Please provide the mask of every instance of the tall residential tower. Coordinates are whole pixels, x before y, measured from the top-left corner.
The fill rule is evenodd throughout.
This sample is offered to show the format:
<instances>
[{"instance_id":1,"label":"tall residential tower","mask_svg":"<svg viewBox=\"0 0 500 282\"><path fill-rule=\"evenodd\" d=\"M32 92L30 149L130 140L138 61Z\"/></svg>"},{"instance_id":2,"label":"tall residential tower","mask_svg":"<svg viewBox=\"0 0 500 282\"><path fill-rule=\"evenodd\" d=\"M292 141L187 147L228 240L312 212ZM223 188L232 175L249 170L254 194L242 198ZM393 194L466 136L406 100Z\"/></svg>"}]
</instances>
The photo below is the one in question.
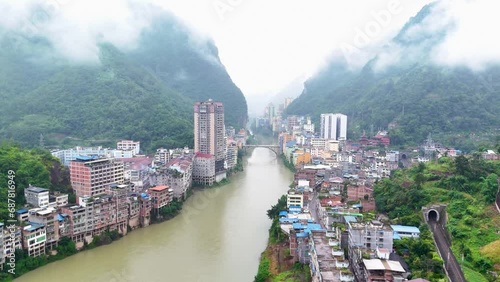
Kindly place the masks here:
<instances>
[{"instance_id":1,"label":"tall residential tower","mask_svg":"<svg viewBox=\"0 0 500 282\"><path fill-rule=\"evenodd\" d=\"M321 130L320 134L321 138L325 139L334 140L347 140L347 116L339 113L335 114L331 113L329 114L321 114Z\"/></svg>"},{"instance_id":2,"label":"tall residential tower","mask_svg":"<svg viewBox=\"0 0 500 282\"><path fill-rule=\"evenodd\" d=\"M224 124L224 105L220 102L215 102L210 99L205 102L196 102L194 106L194 133L195 153L209 154L215 157L215 172L218 173L224 171L225 149L224 135L225 131Z\"/></svg>"}]
</instances>

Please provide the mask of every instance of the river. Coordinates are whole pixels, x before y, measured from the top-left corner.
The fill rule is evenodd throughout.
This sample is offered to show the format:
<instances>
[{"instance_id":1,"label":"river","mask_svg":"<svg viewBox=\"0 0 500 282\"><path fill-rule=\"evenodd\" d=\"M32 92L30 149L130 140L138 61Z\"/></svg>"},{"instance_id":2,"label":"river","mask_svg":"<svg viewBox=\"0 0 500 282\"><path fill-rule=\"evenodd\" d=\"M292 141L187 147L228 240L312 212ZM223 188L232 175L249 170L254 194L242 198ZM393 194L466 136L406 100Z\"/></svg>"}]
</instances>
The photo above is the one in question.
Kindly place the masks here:
<instances>
[{"instance_id":1,"label":"river","mask_svg":"<svg viewBox=\"0 0 500 282\"><path fill-rule=\"evenodd\" d=\"M286 193L293 174L282 165L281 161L272 151L262 148L255 148L250 157L246 159L245 171L231 177L231 182L223 187L197 192L187 200L181 213L175 218L163 223L136 230L112 244L85 251L60 261L52 263L26 274L15 280L16 282L71 281L100 281L104 282L119 281L222 282L252 282L257 271L260 254L266 247L270 222L266 215L266 211L282 194Z\"/></svg>"}]
</instances>

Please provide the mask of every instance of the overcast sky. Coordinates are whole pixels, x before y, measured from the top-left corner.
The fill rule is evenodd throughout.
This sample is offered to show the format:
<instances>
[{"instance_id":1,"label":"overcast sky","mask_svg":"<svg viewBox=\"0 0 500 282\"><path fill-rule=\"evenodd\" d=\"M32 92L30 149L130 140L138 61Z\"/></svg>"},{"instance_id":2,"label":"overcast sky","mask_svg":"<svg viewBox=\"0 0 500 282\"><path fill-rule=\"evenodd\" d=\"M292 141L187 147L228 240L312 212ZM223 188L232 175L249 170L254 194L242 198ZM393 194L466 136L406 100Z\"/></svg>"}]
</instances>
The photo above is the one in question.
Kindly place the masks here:
<instances>
[{"instance_id":1,"label":"overcast sky","mask_svg":"<svg viewBox=\"0 0 500 282\"><path fill-rule=\"evenodd\" d=\"M345 58L351 66L361 66L368 59L362 56L364 52L369 54L394 36L408 20L418 12L429 0L193 0L23 0L0 0L0 10L4 16L0 17L0 25L15 30L29 28L30 8L34 5L45 7L51 15L50 20L39 20L35 29L29 31L46 35L60 53L72 59L98 60L98 40L103 39L122 49L134 48L141 30L149 24L152 11L145 8L144 2L169 9L193 29L197 31L198 37L212 37L218 48L220 57L234 81L248 98L271 97L299 77L304 80L324 65L331 54L335 52ZM435 63L448 65L464 65L480 71L490 64L500 64L500 42L496 37L499 20L497 16L499 2L488 0L454 0L440 2L439 6L425 22L408 32L410 36L427 36L441 31L444 26L448 32L446 39L431 51ZM380 57L385 58L385 65L408 59L408 50L386 47Z\"/></svg>"},{"instance_id":2,"label":"overcast sky","mask_svg":"<svg viewBox=\"0 0 500 282\"><path fill-rule=\"evenodd\" d=\"M308 77L321 66L332 52L342 46L353 46L360 41L356 36L361 32L369 38L367 44L376 44L394 35L410 17L414 16L429 0L404 1L394 0L351 0L347 1L317 0L186 0L179 1L169 0L156 0L153 2L169 9L196 29L211 36L219 48L219 54L230 75L246 96L254 96L271 95L276 93L297 77Z\"/></svg>"}]
</instances>

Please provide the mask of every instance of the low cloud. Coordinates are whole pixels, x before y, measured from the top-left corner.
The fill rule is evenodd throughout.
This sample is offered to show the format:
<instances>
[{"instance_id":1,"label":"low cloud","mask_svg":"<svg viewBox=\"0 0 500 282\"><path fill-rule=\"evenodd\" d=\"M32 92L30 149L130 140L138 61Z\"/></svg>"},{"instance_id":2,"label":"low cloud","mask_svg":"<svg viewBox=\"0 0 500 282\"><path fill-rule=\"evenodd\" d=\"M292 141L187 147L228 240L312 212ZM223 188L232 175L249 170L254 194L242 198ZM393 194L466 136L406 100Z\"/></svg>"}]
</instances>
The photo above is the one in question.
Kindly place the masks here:
<instances>
[{"instance_id":1,"label":"low cloud","mask_svg":"<svg viewBox=\"0 0 500 282\"><path fill-rule=\"evenodd\" d=\"M499 4L495 1L477 0L456 0L458 1L442 2L441 4L444 8L446 17L452 18L455 27L449 31L444 41L433 50L433 57L434 61L440 64L454 66L461 65L466 66L474 70L481 70L492 64L496 64L500 63L500 42L497 37L500 20L498 13Z\"/></svg>"},{"instance_id":2,"label":"low cloud","mask_svg":"<svg viewBox=\"0 0 500 282\"><path fill-rule=\"evenodd\" d=\"M134 50L139 42L139 38L143 29L148 27L156 16L167 13L164 9L143 2L132 0L127 1L117 0L110 0L102 1L98 4L74 0L38 0L16 1L15 0L0 3L0 9L10 17L0 17L0 29L14 32L25 37L41 36L47 38L58 54L74 62L83 63L99 63L99 43L110 43L123 51ZM206 42L207 38L195 34L191 35L193 45L200 44L201 41Z\"/></svg>"},{"instance_id":3,"label":"low cloud","mask_svg":"<svg viewBox=\"0 0 500 282\"><path fill-rule=\"evenodd\" d=\"M485 69L489 66L500 63L500 41L496 39L497 28L500 24L500 20L496 16L498 4L492 1L472 0L458 0L456 1L443 1L435 3L426 17L419 23L408 27L398 39L382 47L378 46L373 46L359 50L354 49L347 59L351 69L359 69L363 63L372 58L377 58L372 68L376 71L383 71L388 67L407 63L428 62L443 66L464 66L476 71Z\"/></svg>"}]
</instances>

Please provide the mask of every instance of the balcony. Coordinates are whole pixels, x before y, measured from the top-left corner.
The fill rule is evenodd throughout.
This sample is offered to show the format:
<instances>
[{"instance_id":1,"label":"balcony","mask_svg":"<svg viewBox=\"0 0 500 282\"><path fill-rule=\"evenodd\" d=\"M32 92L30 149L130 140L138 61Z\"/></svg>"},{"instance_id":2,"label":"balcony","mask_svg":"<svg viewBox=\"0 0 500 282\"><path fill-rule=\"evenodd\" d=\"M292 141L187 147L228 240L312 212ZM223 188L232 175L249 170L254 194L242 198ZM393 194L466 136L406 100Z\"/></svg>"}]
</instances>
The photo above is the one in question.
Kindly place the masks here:
<instances>
[{"instance_id":1,"label":"balcony","mask_svg":"<svg viewBox=\"0 0 500 282\"><path fill-rule=\"evenodd\" d=\"M330 238L335 237L336 237L336 235L334 231L329 231L326 233L326 237Z\"/></svg>"},{"instance_id":2,"label":"balcony","mask_svg":"<svg viewBox=\"0 0 500 282\"><path fill-rule=\"evenodd\" d=\"M344 255L344 251L340 249L334 249L336 248L332 249L332 256L336 257L340 257Z\"/></svg>"},{"instance_id":3,"label":"balcony","mask_svg":"<svg viewBox=\"0 0 500 282\"><path fill-rule=\"evenodd\" d=\"M349 262L346 260L336 260L335 263L335 268L340 269L347 269L349 266Z\"/></svg>"},{"instance_id":4,"label":"balcony","mask_svg":"<svg viewBox=\"0 0 500 282\"><path fill-rule=\"evenodd\" d=\"M354 281L354 277L352 273L349 272L351 271L344 270L346 271L341 271L340 276L340 281L345 282L350 282Z\"/></svg>"},{"instance_id":5,"label":"balcony","mask_svg":"<svg viewBox=\"0 0 500 282\"><path fill-rule=\"evenodd\" d=\"M330 246L335 247L339 246L339 241L335 239L329 239L329 244Z\"/></svg>"}]
</instances>

